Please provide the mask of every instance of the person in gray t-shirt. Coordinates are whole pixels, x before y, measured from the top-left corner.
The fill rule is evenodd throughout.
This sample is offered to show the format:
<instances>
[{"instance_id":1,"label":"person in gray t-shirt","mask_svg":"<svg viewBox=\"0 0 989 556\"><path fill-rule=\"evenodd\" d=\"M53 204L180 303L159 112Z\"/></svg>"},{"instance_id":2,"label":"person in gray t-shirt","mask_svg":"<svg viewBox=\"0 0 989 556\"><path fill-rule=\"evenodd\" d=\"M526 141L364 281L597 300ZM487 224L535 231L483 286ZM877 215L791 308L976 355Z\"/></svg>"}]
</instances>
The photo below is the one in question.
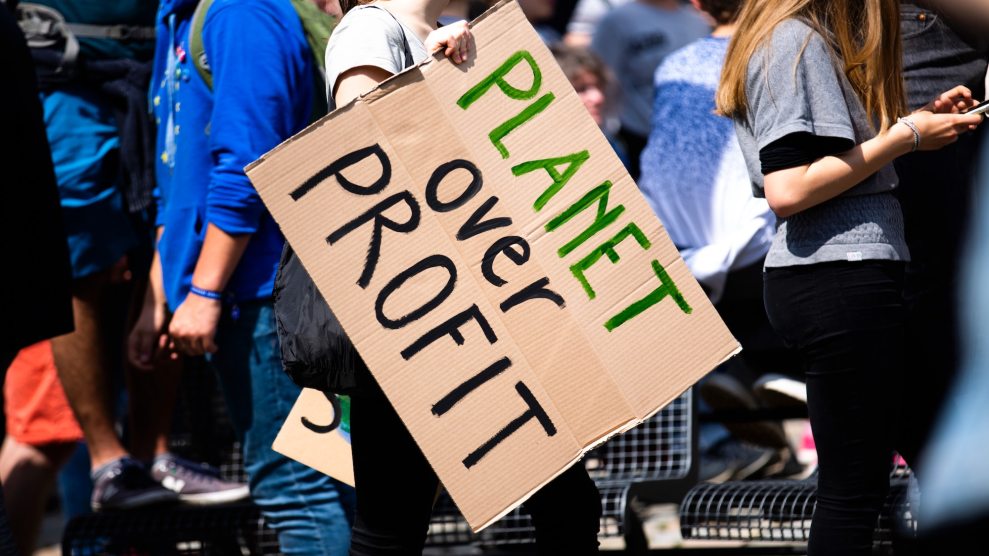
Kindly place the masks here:
<instances>
[{"instance_id":1,"label":"person in gray t-shirt","mask_svg":"<svg viewBox=\"0 0 989 556\"><path fill-rule=\"evenodd\" d=\"M909 260L900 208L892 193L898 181L890 162L912 150L936 150L981 123L981 117L958 113L975 104L969 89L958 86L905 118L906 100L902 78L897 0L863 3L856 0L811 0L795 13L782 13L781 2L761 0L757 9L743 10L735 38L728 52L718 98L718 110L732 117L756 195L765 196L778 218L778 230L766 259L764 281L766 308L771 324L800 355L806 373L809 411L819 458L818 492L808 549L809 556L871 555L873 530L889 487L889 467L899 434L900 390L906 334L903 294L904 261ZM853 39L865 34L862 44L877 45L871 53ZM857 63L839 57L843 52Z\"/></svg>"},{"instance_id":2,"label":"person in gray t-shirt","mask_svg":"<svg viewBox=\"0 0 989 556\"><path fill-rule=\"evenodd\" d=\"M593 35L591 49L601 57L618 78L622 93L621 127L620 134L628 151L630 161L629 172L633 178L638 178L639 156L650 134L655 71L666 55L708 34L712 28L696 9L677 0L636 0L620 6L607 13L599 23Z\"/></svg>"},{"instance_id":3,"label":"person in gray t-shirt","mask_svg":"<svg viewBox=\"0 0 989 556\"><path fill-rule=\"evenodd\" d=\"M325 72L327 85L328 105L331 109L335 108L334 95L338 79L342 73L357 67L371 67L393 75L426 59L429 55L423 39L403 22L384 9L376 6L364 5L348 10L348 17L343 17L333 31L332 38L327 47ZM338 45L347 45L343 49Z\"/></svg>"}]
</instances>

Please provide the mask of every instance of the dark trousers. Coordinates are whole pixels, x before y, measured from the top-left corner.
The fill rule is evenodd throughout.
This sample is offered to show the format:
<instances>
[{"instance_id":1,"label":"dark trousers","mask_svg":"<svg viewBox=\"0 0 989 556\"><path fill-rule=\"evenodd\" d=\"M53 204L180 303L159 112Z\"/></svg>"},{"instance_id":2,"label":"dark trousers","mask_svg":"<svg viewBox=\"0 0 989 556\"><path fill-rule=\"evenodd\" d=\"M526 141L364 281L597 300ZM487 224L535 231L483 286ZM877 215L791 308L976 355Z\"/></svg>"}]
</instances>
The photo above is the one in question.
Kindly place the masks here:
<instances>
[{"instance_id":1,"label":"dark trousers","mask_svg":"<svg viewBox=\"0 0 989 556\"><path fill-rule=\"evenodd\" d=\"M628 161L628 171L633 180L638 180L641 170L640 157L648 141L648 137L640 135L623 126L618 132L619 138L624 145Z\"/></svg>"},{"instance_id":2,"label":"dark trousers","mask_svg":"<svg viewBox=\"0 0 989 556\"><path fill-rule=\"evenodd\" d=\"M386 397L369 373L361 372L357 375L359 391L352 396L351 413L352 445L356 486L356 517L352 534L350 554L354 556L419 555L422 551L439 483L437 477ZM582 464L578 463L545 486L525 503L535 525L537 550L544 555L580 555L597 553L597 535L602 509L598 491Z\"/></svg>"},{"instance_id":3,"label":"dark trousers","mask_svg":"<svg viewBox=\"0 0 989 556\"><path fill-rule=\"evenodd\" d=\"M905 331L905 311L902 297L903 263L884 261L828 263L768 269L765 274L765 301L770 321L786 342L800 353L807 377L808 408L819 459L817 504L812 523L808 551L810 556L871 555L873 531L888 490L892 452L897 443Z\"/></svg>"},{"instance_id":4,"label":"dark trousers","mask_svg":"<svg viewBox=\"0 0 989 556\"><path fill-rule=\"evenodd\" d=\"M729 272L721 298L714 307L730 331L743 347L743 351L736 357L725 363L730 373L749 387L759 376L769 373L781 374L803 380L799 357L794 351L786 347L782 339L769 322L765 308L763 277L763 259L749 266Z\"/></svg>"}]
</instances>

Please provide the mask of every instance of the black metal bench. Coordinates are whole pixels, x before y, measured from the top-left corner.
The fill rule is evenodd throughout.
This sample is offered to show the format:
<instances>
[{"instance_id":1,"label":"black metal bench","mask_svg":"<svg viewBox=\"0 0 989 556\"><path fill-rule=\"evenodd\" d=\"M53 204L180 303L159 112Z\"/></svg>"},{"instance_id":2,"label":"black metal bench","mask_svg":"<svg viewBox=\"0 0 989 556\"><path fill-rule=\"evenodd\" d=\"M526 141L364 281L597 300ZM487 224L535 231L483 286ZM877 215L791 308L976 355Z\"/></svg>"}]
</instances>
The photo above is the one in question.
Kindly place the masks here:
<instances>
[{"instance_id":1,"label":"black metal bench","mask_svg":"<svg viewBox=\"0 0 989 556\"><path fill-rule=\"evenodd\" d=\"M74 519L67 525L63 538L62 552L64 556L87 556L132 554L153 555L226 555L239 554L256 555L280 553L277 538L272 531L265 526L258 510L251 502L242 504L208 507L177 506L170 508L151 508L129 511L98 513Z\"/></svg>"},{"instance_id":2,"label":"black metal bench","mask_svg":"<svg viewBox=\"0 0 989 556\"><path fill-rule=\"evenodd\" d=\"M601 537L625 537L627 546L646 549L641 523L629 501L634 500L677 503L696 482L696 440L692 394L688 391L651 419L589 453L584 462L601 493L603 505ZM63 537L63 554L67 556L88 556L100 554L178 554L182 555L279 554L277 536L266 526L256 507L248 503L210 508L176 507L126 512L104 513L80 517L69 523ZM473 534L452 501L444 494L436 505L427 542L429 546L475 545L484 548L520 546L535 543L530 516L519 508L477 535ZM203 458L218 464L225 478L245 480L238 445L230 443L232 437L226 429L205 431L191 427L188 433L174 435L172 443L185 448L200 446L222 447L223 455L202 454ZM214 413L220 402L212 385L197 383L194 389L199 399L191 412L193 421L217 423ZM195 438L205 432L210 438Z\"/></svg>"},{"instance_id":3,"label":"black metal bench","mask_svg":"<svg viewBox=\"0 0 989 556\"><path fill-rule=\"evenodd\" d=\"M67 524L63 534L62 551L64 556L85 556L126 554L157 555L272 555L281 553L276 534L266 526L258 509L251 501L237 504L209 507L177 506L91 514L78 517ZM219 467L223 479L247 482L241 450L228 419L224 401L212 373L204 368L195 368L191 362L184 375L169 447L172 451L202 461L207 461Z\"/></svg>"},{"instance_id":4,"label":"black metal bench","mask_svg":"<svg viewBox=\"0 0 989 556\"><path fill-rule=\"evenodd\" d=\"M690 490L681 504L680 519L682 534L685 539L748 541L806 542L809 536L810 524L816 501L816 475L804 480L740 481L717 484L699 484ZM895 467L891 473L891 488L878 522L875 537L875 546L879 552L890 552L895 534L912 534L916 526L910 507L911 471L905 467Z\"/></svg>"}]
</instances>

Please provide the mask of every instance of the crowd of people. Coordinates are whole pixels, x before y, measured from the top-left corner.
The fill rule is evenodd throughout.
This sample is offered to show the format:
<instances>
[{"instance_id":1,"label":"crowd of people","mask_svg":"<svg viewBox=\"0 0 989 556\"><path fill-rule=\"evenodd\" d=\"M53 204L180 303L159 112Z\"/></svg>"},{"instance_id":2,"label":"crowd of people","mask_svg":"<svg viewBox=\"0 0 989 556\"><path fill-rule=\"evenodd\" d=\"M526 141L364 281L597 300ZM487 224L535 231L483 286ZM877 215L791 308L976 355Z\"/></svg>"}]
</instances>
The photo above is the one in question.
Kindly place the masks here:
<instances>
[{"instance_id":1,"label":"crowd of people","mask_svg":"<svg viewBox=\"0 0 989 556\"><path fill-rule=\"evenodd\" d=\"M0 2L4 177L3 249L10 266L0 295L6 429L0 460L6 515L0 513L0 552L9 526L19 554L31 554L48 496L70 456L88 458L85 491L92 512L173 504L223 504L252 498L287 555L414 554L421 551L440 482L360 357L348 357L350 420L356 489L271 450L301 386L340 385L334 365L312 362L300 373L285 373L282 347L288 343L279 315L312 315L303 297L275 294L307 279L243 168L320 116L438 52L460 65L476 54L468 21L494 4L484 0L132 0ZM946 531L958 539L989 520L989 504L956 484L965 450L986 438L960 435L966 421L986 422L979 405L986 398L985 292L976 286L986 258L967 234L986 235L984 199L974 212L976 186L988 187L989 165L979 179L983 115L965 113L986 97L989 17L975 2L870 0L518 0L521 6L744 351L701 380L701 480L818 476L817 502L808 549L811 555L868 555L896 453L931 490L930 540L911 549L941 555ZM242 453L247 484L222 479L217 469L175 453L169 440L183 373L215 372ZM601 501L584 465L574 465L527 501L540 554L596 554ZM718 412L767 408L806 407L816 463L801 465L794 439L777 420L718 421ZM989 476L972 456L975 474L989 495Z\"/></svg>"}]
</instances>

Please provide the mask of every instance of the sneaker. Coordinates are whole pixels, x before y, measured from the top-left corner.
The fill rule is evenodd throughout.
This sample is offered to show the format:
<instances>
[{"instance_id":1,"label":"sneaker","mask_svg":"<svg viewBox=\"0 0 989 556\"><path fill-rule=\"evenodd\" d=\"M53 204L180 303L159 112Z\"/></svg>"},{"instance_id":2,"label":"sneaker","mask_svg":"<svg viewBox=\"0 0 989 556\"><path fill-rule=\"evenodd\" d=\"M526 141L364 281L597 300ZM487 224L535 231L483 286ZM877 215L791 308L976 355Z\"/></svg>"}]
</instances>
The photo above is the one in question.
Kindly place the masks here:
<instances>
[{"instance_id":1,"label":"sneaker","mask_svg":"<svg viewBox=\"0 0 989 556\"><path fill-rule=\"evenodd\" d=\"M195 463L169 453L155 457L151 470L151 476L164 487L178 494L178 499L183 502L196 505L208 505L229 503L246 499L250 494L246 484L221 480L218 469L203 463Z\"/></svg>"},{"instance_id":2,"label":"sneaker","mask_svg":"<svg viewBox=\"0 0 989 556\"><path fill-rule=\"evenodd\" d=\"M815 467L801 464L797 459L791 449L787 448L783 448L775 452L770 460L758 473L754 478L763 479L791 479L800 480L806 478Z\"/></svg>"},{"instance_id":3,"label":"sneaker","mask_svg":"<svg viewBox=\"0 0 989 556\"><path fill-rule=\"evenodd\" d=\"M720 484L726 481L730 480L735 471L731 464L731 461L717 453L712 448L711 452L701 454L698 472L698 480L701 482Z\"/></svg>"},{"instance_id":4,"label":"sneaker","mask_svg":"<svg viewBox=\"0 0 989 556\"><path fill-rule=\"evenodd\" d=\"M701 456L700 478L705 481L716 483L732 480L743 480L756 476L768 465L772 463L775 454L774 450L757 447L735 439L729 438L718 443L707 452Z\"/></svg>"},{"instance_id":5,"label":"sneaker","mask_svg":"<svg viewBox=\"0 0 989 556\"><path fill-rule=\"evenodd\" d=\"M805 382L777 374L768 374L759 378L753 385L753 390L760 399L769 407L783 408L807 406L807 391Z\"/></svg>"},{"instance_id":6,"label":"sneaker","mask_svg":"<svg viewBox=\"0 0 989 556\"><path fill-rule=\"evenodd\" d=\"M715 411L735 411L757 410L761 407L755 397L740 381L729 375L717 372L708 375L700 384L699 392L704 401ZM755 445L778 449L788 447L788 441L780 421L727 421L722 424L737 438Z\"/></svg>"},{"instance_id":7,"label":"sneaker","mask_svg":"<svg viewBox=\"0 0 989 556\"><path fill-rule=\"evenodd\" d=\"M773 463L775 454L775 450L750 445L744 442L735 442L731 447L728 452L732 460L732 466L734 470L731 480L741 481L760 476L765 468Z\"/></svg>"},{"instance_id":8,"label":"sneaker","mask_svg":"<svg viewBox=\"0 0 989 556\"><path fill-rule=\"evenodd\" d=\"M103 465L92 473L93 485L91 504L94 511L117 510L125 510L154 505L177 502L177 495L153 479L144 465L133 458L123 457Z\"/></svg>"}]
</instances>

